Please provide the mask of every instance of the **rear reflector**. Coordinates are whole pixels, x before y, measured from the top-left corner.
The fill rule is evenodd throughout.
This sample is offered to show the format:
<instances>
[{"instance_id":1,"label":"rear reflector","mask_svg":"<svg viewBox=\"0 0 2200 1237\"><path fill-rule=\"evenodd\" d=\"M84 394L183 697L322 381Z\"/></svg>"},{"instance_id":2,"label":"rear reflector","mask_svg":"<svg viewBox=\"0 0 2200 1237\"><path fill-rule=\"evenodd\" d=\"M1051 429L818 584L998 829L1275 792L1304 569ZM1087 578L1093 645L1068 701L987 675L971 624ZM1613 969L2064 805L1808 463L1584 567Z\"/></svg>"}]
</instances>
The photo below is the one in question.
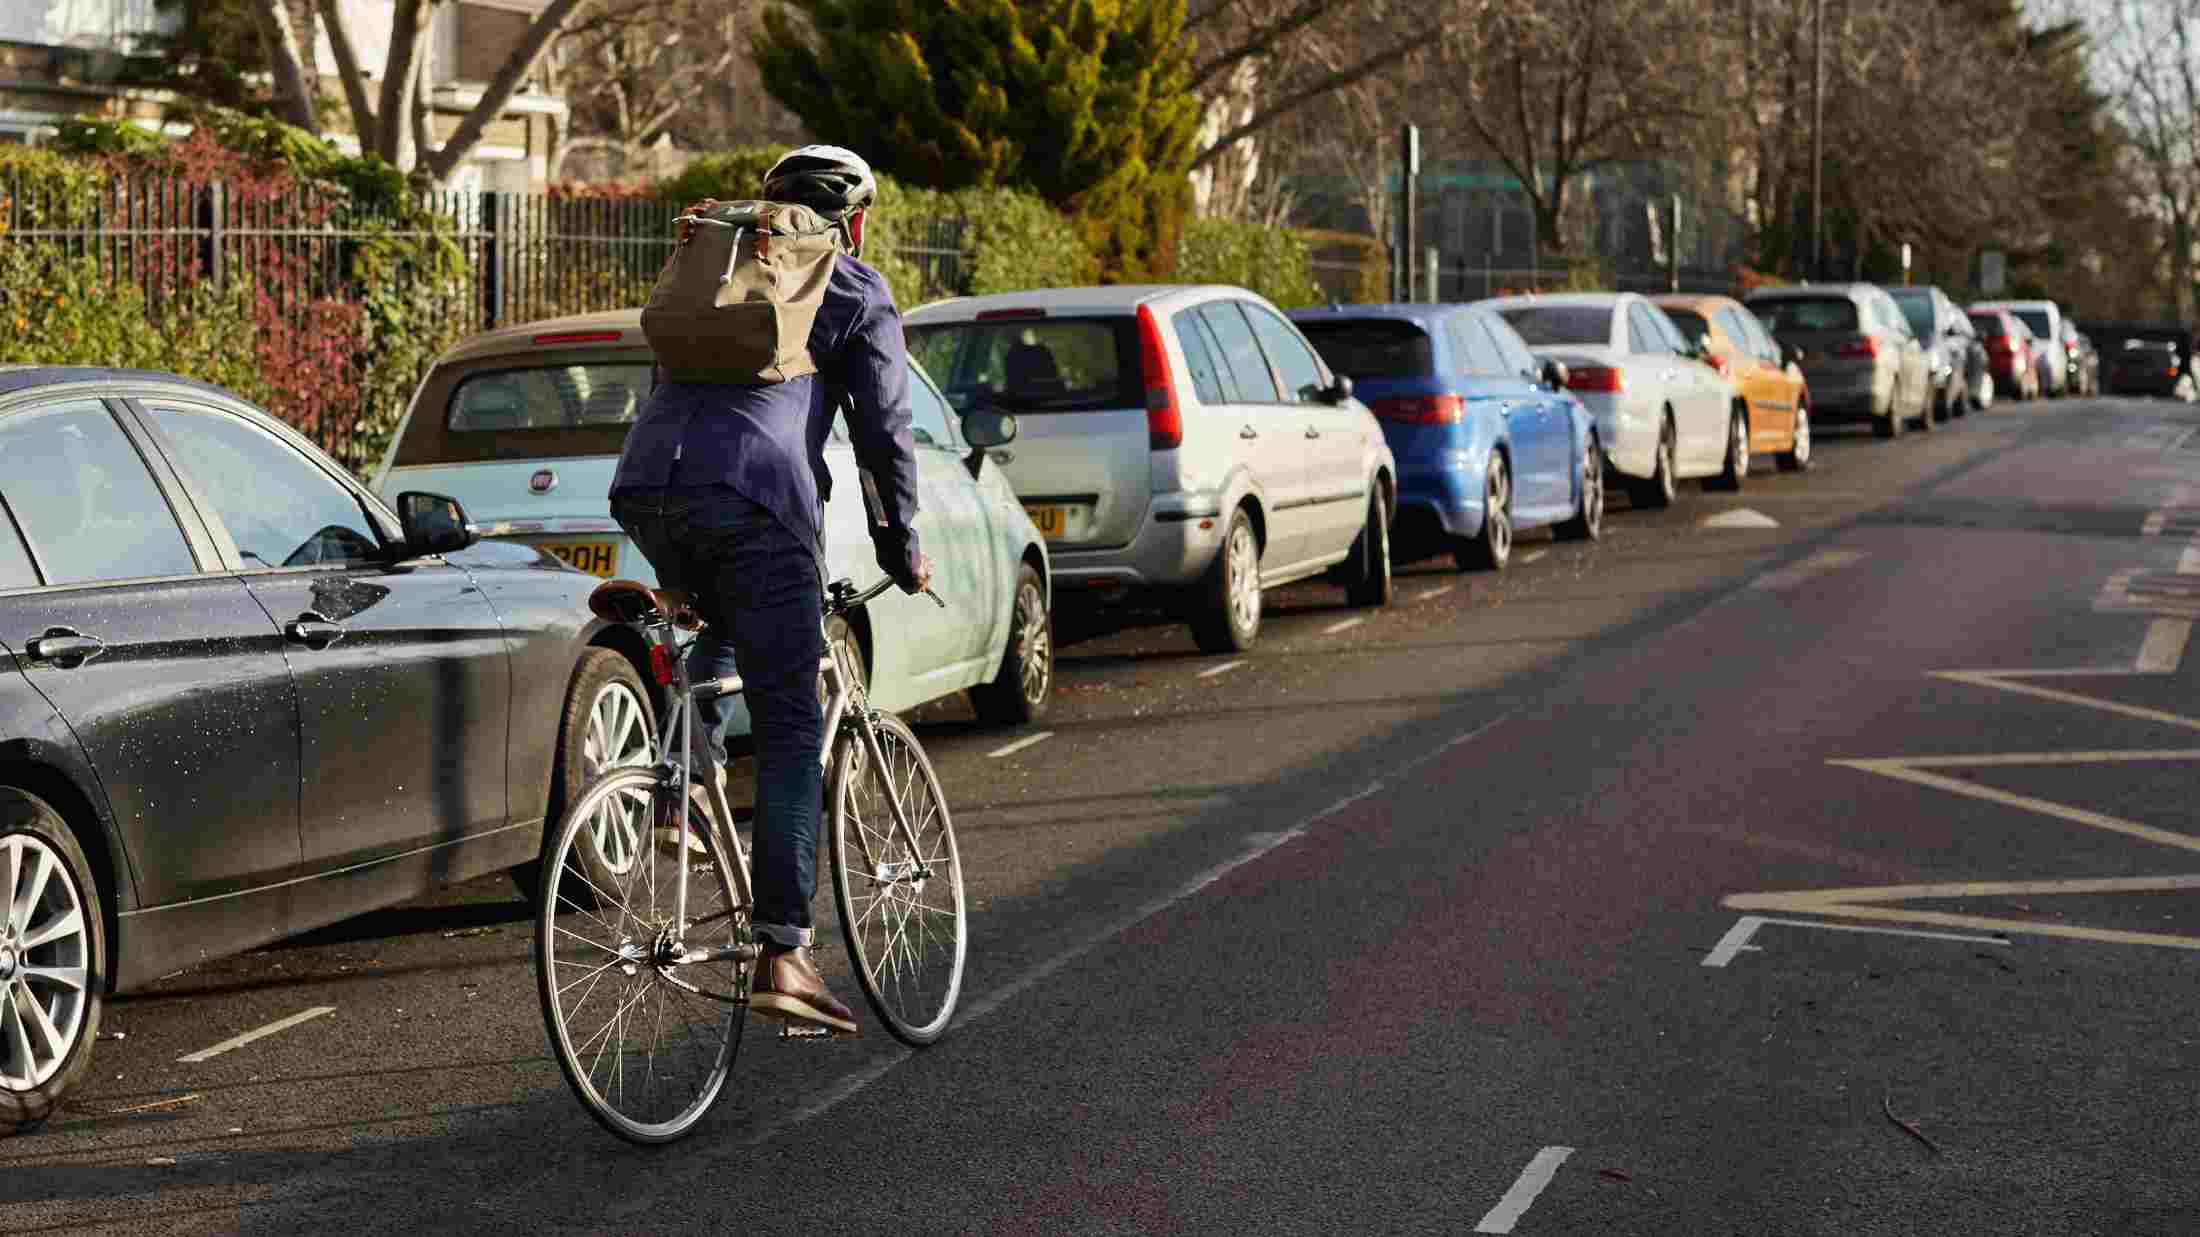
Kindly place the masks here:
<instances>
[{"instance_id":1,"label":"rear reflector","mask_svg":"<svg viewBox=\"0 0 2200 1237\"><path fill-rule=\"evenodd\" d=\"M1398 396L1375 399L1369 403L1370 412L1380 420L1406 424L1457 424L1463 419L1464 400L1454 393L1436 395Z\"/></svg>"},{"instance_id":2,"label":"rear reflector","mask_svg":"<svg viewBox=\"0 0 2200 1237\"><path fill-rule=\"evenodd\" d=\"M1879 340L1874 337L1866 336L1843 344L1836 350L1835 356L1846 359L1875 359L1880 355L1881 347Z\"/></svg>"},{"instance_id":3,"label":"rear reflector","mask_svg":"<svg viewBox=\"0 0 2200 1237\"><path fill-rule=\"evenodd\" d=\"M622 331L603 331L541 334L532 337L532 343L538 346L549 346L619 342L622 338Z\"/></svg>"},{"instance_id":4,"label":"rear reflector","mask_svg":"<svg viewBox=\"0 0 2200 1237\"><path fill-rule=\"evenodd\" d=\"M1176 449L1182 442L1182 414L1178 404L1158 323L1149 306L1142 305L1136 310L1144 378L1150 449L1155 451Z\"/></svg>"},{"instance_id":5,"label":"rear reflector","mask_svg":"<svg viewBox=\"0 0 2200 1237\"><path fill-rule=\"evenodd\" d=\"M1624 376L1617 367L1581 366L1569 370L1567 384L1570 390L1606 393L1625 391Z\"/></svg>"},{"instance_id":6,"label":"rear reflector","mask_svg":"<svg viewBox=\"0 0 2200 1237\"><path fill-rule=\"evenodd\" d=\"M1041 308L1008 308L982 311L976 315L976 320L983 321L1018 319L1038 319L1046 317L1046 311Z\"/></svg>"}]
</instances>

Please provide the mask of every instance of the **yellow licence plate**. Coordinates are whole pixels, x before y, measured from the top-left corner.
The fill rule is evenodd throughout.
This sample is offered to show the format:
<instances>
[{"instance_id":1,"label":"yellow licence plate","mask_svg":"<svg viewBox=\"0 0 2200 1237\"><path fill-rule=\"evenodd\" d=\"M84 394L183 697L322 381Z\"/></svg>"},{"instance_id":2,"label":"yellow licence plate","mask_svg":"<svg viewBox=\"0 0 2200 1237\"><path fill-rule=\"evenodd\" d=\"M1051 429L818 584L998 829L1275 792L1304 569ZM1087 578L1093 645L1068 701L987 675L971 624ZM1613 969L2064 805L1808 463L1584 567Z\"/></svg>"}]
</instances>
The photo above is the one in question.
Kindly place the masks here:
<instances>
[{"instance_id":1,"label":"yellow licence plate","mask_svg":"<svg viewBox=\"0 0 2200 1237\"><path fill-rule=\"evenodd\" d=\"M615 540L589 540L585 541L539 543L540 547L572 566L600 578L612 578L616 567L618 544Z\"/></svg>"},{"instance_id":2,"label":"yellow licence plate","mask_svg":"<svg viewBox=\"0 0 2200 1237\"><path fill-rule=\"evenodd\" d=\"M1062 505L1035 505L1026 507L1027 513L1044 538L1052 539L1060 538L1065 532L1070 508Z\"/></svg>"}]
</instances>

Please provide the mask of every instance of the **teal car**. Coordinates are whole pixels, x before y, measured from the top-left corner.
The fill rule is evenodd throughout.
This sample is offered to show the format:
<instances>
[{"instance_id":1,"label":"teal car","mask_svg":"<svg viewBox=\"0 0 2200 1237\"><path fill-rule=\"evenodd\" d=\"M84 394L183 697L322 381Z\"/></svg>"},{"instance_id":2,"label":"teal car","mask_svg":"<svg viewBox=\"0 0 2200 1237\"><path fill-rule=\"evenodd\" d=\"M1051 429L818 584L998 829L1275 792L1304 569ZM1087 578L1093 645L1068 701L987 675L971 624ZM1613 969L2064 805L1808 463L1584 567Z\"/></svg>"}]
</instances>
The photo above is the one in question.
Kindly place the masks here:
<instances>
[{"instance_id":1,"label":"teal car","mask_svg":"<svg viewBox=\"0 0 2200 1237\"><path fill-rule=\"evenodd\" d=\"M635 309L530 323L477 336L438 359L415 395L371 484L380 496L422 490L458 497L484 536L532 545L591 575L655 582L649 564L609 516L608 491L626 434L651 386L651 356ZM980 719L1004 725L1028 724L1044 711L1052 688L1051 569L1044 539L986 451L968 445L955 412L913 361L911 390L920 479L919 537L935 564L933 588L945 604L892 590L827 632L865 674L875 706L902 711L967 690ZM641 753L655 701L637 677L623 675L575 686L567 708L587 710L590 765L623 764ZM825 517L828 577L868 584L877 578L856 463L844 426L837 421L825 457L834 479ZM732 728L746 734L749 718L737 711Z\"/></svg>"}]
</instances>

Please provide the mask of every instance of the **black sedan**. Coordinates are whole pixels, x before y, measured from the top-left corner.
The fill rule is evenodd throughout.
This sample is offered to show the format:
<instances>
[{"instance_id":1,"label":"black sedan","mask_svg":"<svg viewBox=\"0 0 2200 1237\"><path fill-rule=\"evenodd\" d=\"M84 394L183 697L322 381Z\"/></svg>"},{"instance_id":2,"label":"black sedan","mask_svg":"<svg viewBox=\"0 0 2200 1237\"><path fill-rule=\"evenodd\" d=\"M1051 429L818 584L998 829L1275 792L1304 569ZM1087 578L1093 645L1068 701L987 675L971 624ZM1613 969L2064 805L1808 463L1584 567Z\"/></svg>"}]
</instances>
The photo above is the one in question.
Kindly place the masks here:
<instances>
[{"instance_id":1,"label":"black sedan","mask_svg":"<svg viewBox=\"0 0 2200 1237\"><path fill-rule=\"evenodd\" d=\"M2132 338L2124 341L2120 349L2104 358L2103 387L2112 394L2165 396L2187 402L2194 400L2194 383L2177 343L2167 339Z\"/></svg>"},{"instance_id":2,"label":"black sedan","mask_svg":"<svg viewBox=\"0 0 2200 1237\"><path fill-rule=\"evenodd\" d=\"M526 879L561 799L601 765L635 760L645 749L652 710L633 633L594 621L584 603L594 580L531 548L476 541L456 502L428 494L402 495L394 513L294 431L222 390L160 373L19 367L0 371L0 1132L40 1122L88 1067L104 996L189 965L409 898L437 884L510 868ZM605 838L605 860L616 868L640 838Z\"/></svg>"}]
</instances>

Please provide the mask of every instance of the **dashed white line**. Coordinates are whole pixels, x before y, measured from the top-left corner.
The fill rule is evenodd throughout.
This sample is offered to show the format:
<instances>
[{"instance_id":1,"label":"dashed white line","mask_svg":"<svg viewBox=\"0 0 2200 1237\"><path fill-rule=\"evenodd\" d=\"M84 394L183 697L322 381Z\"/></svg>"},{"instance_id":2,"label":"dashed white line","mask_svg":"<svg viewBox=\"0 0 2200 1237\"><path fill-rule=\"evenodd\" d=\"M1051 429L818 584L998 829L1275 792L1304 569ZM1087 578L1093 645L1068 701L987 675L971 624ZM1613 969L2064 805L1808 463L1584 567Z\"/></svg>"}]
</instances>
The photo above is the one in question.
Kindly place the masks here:
<instances>
[{"instance_id":1,"label":"dashed white line","mask_svg":"<svg viewBox=\"0 0 2200 1237\"><path fill-rule=\"evenodd\" d=\"M1707 967L1726 967L1738 953L1744 950L1755 951L1759 948L1748 943L1765 920L1756 916L1742 916L1704 958L1700 965Z\"/></svg>"},{"instance_id":2,"label":"dashed white line","mask_svg":"<svg viewBox=\"0 0 2200 1237\"><path fill-rule=\"evenodd\" d=\"M324 1015L335 1013L335 1007L323 1007L311 1008L257 1029L242 1034L205 1049L178 1058L178 1063L198 1063Z\"/></svg>"},{"instance_id":3,"label":"dashed white line","mask_svg":"<svg viewBox=\"0 0 2200 1237\"><path fill-rule=\"evenodd\" d=\"M1361 625L1366 621L1364 617L1355 617L1335 623L1323 629L1321 634L1328 635L1336 635Z\"/></svg>"},{"instance_id":4,"label":"dashed white line","mask_svg":"<svg viewBox=\"0 0 2200 1237\"><path fill-rule=\"evenodd\" d=\"M987 753L988 758L1004 758L1032 747L1053 736L1053 731L1042 731L1007 744Z\"/></svg>"},{"instance_id":5,"label":"dashed white line","mask_svg":"<svg viewBox=\"0 0 2200 1237\"><path fill-rule=\"evenodd\" d=\"M1445 595L1454 591L1457 586L1449 584L1434 588L1420 594L1418 600L1431 600Z\"/></svg>"},{"instance_id":6,"label":"dashed white line","mask_svg":"<svg viewBox=\"0 0 2200 1237\"><path fill-rule=\"evenodd\" d=\"M1233 660L1210 668L1199 673L1196 677L1203 679L1215 677L1240 667L1247 663L1242 660Z\"/></svg>"},{"instance_id":7,"label":"dashed white line","mask_svg":"<svg viewBox=\"0 0 2200 1237\"><path fill-rule=\"evenodd\" d=\"M2136 661L2136 670L2149 673L2172 673L2178 669L2192 633L2194 620L2164 617L2153 620Z\"/></svg>"},{"instance_id":8,"label":"dashed white line","mask_svg":"<svg viewBox=\"0 0 2200 1237\"><path fill-rule=\"evenodd\" d=\"M1523 564L1529 564L1539 560L1548 554L1549 550L1537 550L1521 556L1519 561Z\"/></svg>"},{"instance_id":9,"label":"dashed white line","mask_svg":"<svg viewBox=\"0 0 2200 1237\"><path fill-rule=\"evenodd\" d=\"M1510 1189L1482 1219L1474 1231L1483 1234L1501 1234L1510 1233L1554 1177L1561 1166L1575 1152L1572 1147L1550 1146L1542 1149L1530 1162Z\"/></svg>"}]
</instances>

